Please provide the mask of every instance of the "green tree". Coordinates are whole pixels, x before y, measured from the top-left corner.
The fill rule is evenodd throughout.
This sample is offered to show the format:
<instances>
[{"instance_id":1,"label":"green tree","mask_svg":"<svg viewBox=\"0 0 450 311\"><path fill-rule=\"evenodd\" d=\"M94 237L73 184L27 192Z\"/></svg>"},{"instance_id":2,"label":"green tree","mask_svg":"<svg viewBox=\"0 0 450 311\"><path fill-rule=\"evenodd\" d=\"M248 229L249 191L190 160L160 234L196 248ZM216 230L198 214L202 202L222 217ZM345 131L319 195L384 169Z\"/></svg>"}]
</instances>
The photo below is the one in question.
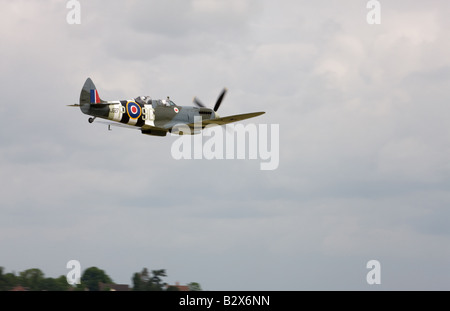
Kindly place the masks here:
<instances>
[{"instance_id":1,"label":"green tree","mask_svg":"<svg viewBox=\"0 0 450 311\"><path fill-rule=\"evenodd\" d=\"M4 274L4 268L2 267L0 267L0 291L6 291L10 290L15 287L19 283L18 279L16 275L12 273L8 273Z\"/></svg>"},{"instance_id":2,"label":"green tree","mask_svg":"<svg viewBox=\"0 0 450 311\"><path fill-rule=\"evenodd\" d=\"M165 269L161 269L159 270L152 270L153 277L151 279L153 290L159 291L163 290L163 289L164 283L163 285L161 277L166 277L167 275Z\"/></svg>"},{"instance_id":3,"label":"green tree","mask_svg":"<svg viewBox=\"0 0 450 311\"><path fill-rule=\"evenodd\" d=\"M51 291L65 291L67 290L72 286L67 283L66 276L61 276L57 278L46 278L41 282L42 284L41 288L42 290Z\"/></svg>"},{"instance_id":4,"label":"green tree","mask_svg":"<svg viewBox=\"0 0 450 311\"><path fill-rule=\"evenodd\" d=\"M190 291L202 291L202 289L199 283L193 282L192 282L188 284L188 287Z\"/></svg>"},{"instance_id":5,"label":"green tree","mask_svg":"<svg viewBox=\"0 0 450 311\"><path fill-rule=\"evenodd\" d=\"M67 281L67 276L65 275L61 275L61 276L56 279L55 279L58 291L64 291L68 290L72 288L72 284L71 286Z\"/></svg>"},{"instance_id":6,"label":"green tree","mask_svg":"<svg viewBox=\"0 0 450 311\"><path fill-rule=\"evenodd\" d=\"M150 274L147 268L143 268L142 272L140 274L141 279L144 283L148 283L150 280Z\"/></svg>"},{"instance_id":7,"label":"green tree","mask_svg":"<svg viewBox=\"0 0 450 311\"><path fill-rule=\"evenodd\" d=\"M145 290L145 283L142 279L142 278L141 274L136 272L136 274L135 272L132 279L133 283L133 290L136 291L141 291Z\"/></svg>"},{"instance_id":8,"label":"green tree","mask_svg":"<svg viewBox=\"0 0 450 311\"><path fill-rule=\"evenodd\" d=\"M5 283L5 288L1 290L10 290L19 284L18 276L17 276L13 273L8 273L3 275L4 285Z\"/></svg>"},{"instance_id":9,"label":"green tree","mask_svg":"<svg viewBox=\"0 0 450 311\"><path fill-rule=\"evenodd\" d=\"M167 286L169 287L165 290L168 291L179 291L181 290L177 287L172 285L171 286Z\"/></svg>"},{"instance_id":10,"label":"green tree","mask_svg":"<svg viewBox=\"0 0 450 311\"><path fill-rule=\"evenodd\" d=\"M3 272L4 270L4 268L2 267L0 267L0 291L3 291L8 290L8 286L7 281Z\"/></svg>"},{"instance_id":11,"label":"green tree","mask_svg":"<svg viewBox=\"0 0 450 311\"><path fill-rule=\"evenodd\" d=\"M91 291L99 291L99 282L106 283L112 283L112 281L110 277L102 270L96 267L90 267L85 270L81 278L81 283Z\"/></svg>"},{"instance_id":12,"label":"green tree","mask_svg":"<svg viewBox=\"0 0 450 311\"><path fill-rule=\"evenodd\" d=\"M157 270L152 270L151 275L149 273L147 268L143 268L143 270L139 273L134 273L132 278L133 284L133 291L162 291L165 285L162 281L162 277L166 277L167 275L165 269Z\"/></svg>"},{"instance_id":13,"label":"green tree","mask_svg":"<svg viewBox=\"0 0 450 311\"><path fill-rule=\"evenodd\" d=\"M148 269L147 268L143 268L143 269L139 274L138 272L134 273L132 280L133 282L133 291L143 291L147 290L147 286L150 278L149 277Z\"/></svg>"},{"instance_id":14,"label":"green tree","mask_svg":"<svg viewBox=\"0 0 450 311\"><path fill-rule=\"evenodd\" d=\"M24 287L28 287L30 290L34 291L38 291L43 289L42 287L42 283L44 279L44 274L40 269L34 268L32 269L28 269L24 271L19 273L19 280L20 284Z\"/></svg>"}]
</instances>

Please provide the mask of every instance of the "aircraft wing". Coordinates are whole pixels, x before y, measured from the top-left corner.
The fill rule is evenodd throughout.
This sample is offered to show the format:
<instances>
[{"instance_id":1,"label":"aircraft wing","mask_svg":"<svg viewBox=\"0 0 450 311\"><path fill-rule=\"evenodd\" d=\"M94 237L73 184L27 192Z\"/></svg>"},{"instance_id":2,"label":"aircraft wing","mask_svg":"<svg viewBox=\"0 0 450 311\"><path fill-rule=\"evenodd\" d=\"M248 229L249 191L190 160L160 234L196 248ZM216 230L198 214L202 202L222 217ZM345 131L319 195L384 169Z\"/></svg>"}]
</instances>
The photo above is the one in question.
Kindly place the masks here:
<instances>
[{"instance_id":1,"label":"aircraft wing","mask_svg":"<svg viewBox=\"0 0 450 311\"><path fill-rule=\"evenodd\" d=\"M164 128L149 126L151 125L143 125L142 127L138 127L130 125L109 121L105 121L97 121L100 123L106 124L114 126L135 129L141 130L142 134L146 134L160 136L166 136L167 132L171 132L180 124L173 122L166 124ZM203 120L201 124L202 129L209 125L225 125L229 123L240 121L251 118L259 116L266 112L254 112L252 113L241 114L239 115L235 115L219 118L207 120ZM191 123L185 125L194 130L200 127L200 124Z\"/></svg>"},{"instance_id":2,"label":"aircraft wing","mask_svg":"<svg viewBox=\"0 0 450 311\"><path fill-rule=\"evenodd\" d=\"M240 121L251 118L256 117L265 113L266 112L252 112L254 113L249 113L224 117L208 120L203 120L202 123L202 128L203 128L208 125L212 124L219 125L224 125L226 124L235 122ZM190 124L189 124L190 128L192 126L193 128L194 124Z\"/></svg>"},{"instance_id":3,"label":"aircraft wing","mask_svg":"<svg viewBox=\"0 0 450 311\"><path fill-rule=\"evenodd\" d=\"M198 129L202 129L209 125L225 125L229 123L235 122L251 118L264 114L266 112L255 112L249 113L244 114L236 115L213 119L204 119L201 124L199 123L190 123L186 124L178 121L172 121L164 125L164 130L171 131L177 128L177 126L182 125L189 127L192 130Z\"/></svg>"}]
</instances>

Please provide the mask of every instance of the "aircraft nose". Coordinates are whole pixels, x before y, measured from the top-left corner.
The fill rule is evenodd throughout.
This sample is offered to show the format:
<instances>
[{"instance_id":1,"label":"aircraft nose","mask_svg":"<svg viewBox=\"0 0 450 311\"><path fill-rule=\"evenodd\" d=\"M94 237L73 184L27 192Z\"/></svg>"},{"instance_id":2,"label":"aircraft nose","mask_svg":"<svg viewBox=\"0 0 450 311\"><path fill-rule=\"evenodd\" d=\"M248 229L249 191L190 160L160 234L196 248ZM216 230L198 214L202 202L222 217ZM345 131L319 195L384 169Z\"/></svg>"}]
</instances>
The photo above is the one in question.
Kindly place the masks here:
<instances>
[{"instance_id":1,"label":"aircraft nose","mask_svg":"<svg viewBox=\"0 0 450 311\"><path fill-rule=\"evenodd\" d=\"M219 114L216 112L214 112L214 119L220 118Z\"/></svg>"}]
</instances>

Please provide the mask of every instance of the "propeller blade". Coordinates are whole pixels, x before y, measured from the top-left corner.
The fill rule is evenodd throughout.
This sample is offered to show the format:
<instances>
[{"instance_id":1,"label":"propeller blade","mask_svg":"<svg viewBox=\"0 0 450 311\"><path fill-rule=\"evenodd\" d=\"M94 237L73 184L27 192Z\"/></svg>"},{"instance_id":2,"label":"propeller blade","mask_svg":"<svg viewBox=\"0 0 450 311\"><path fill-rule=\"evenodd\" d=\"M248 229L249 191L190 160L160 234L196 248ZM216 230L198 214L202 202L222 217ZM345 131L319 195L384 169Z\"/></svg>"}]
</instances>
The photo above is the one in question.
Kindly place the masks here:
<instances>
[{"instance_id":1,"label":"propeller blade","mask_svg":"<svg viewBox=\"0 0 450 311\"><path fill-rule=\"evenodd\" d=\"M200 100L199 100L195 97L194 96L193 102L198 106L202 108L206 108L205 107L201 102Z\"/></svg>"},{"instance_id":2,"label":"propeller blade","mask_svg":"<svg viewBox=\"0 0 450 311\"><path fill-rule=\"evenodd\" d=\"M227 91L227 90L225 87L222 92L218 98L215 105L213 110L216 112L220 106L223 99Z\"/></svg>"}]
</instances>

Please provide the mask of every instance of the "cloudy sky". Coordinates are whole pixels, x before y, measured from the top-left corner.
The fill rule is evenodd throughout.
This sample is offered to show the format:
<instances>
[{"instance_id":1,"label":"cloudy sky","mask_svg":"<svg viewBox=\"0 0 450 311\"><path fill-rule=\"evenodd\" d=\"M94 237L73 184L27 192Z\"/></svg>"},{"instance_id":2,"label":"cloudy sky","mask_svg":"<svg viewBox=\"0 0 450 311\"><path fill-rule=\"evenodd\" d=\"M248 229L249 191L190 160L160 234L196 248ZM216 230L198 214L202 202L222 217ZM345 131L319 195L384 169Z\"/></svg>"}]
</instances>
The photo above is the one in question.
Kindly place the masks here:
<instances>
[{"instance_id":1,"label":"cloudy sky","mask_svg":"<svg viewBox=\"0 0 450 311\"><path fill-rule=\"evenodd\" d=\"M205 290L450 290L450 125L450 41L448 36L450 7L449 1L381 1L381 25L367 23L367 1L231 0L81 1L81 24L67 24L67 1L0 0L1 77L0 168L0 264L8 273L39 267L49 278L67 274L66 262L79 259L83 270L94 265L104 270L117 283L131 284L132 275L146 267L150 270L167 269L167 283L199 282ZM104 100L129 99L143 94L162 99L169 95L177 105L191 105L194 95L212 107L223 86L229 90L219 112L222 116L262 110L267 114L244 122L279 126L279 167L275 170L260 170L260 160L174 160L170 149L177 136L154 137L118 127L109 132L104 124L88 124L86 115L65 105L77 103L85 78L91 77ZM367 285L367 261L378 260L381 266L381 285Z\"/></svg>"}]
</instances>

